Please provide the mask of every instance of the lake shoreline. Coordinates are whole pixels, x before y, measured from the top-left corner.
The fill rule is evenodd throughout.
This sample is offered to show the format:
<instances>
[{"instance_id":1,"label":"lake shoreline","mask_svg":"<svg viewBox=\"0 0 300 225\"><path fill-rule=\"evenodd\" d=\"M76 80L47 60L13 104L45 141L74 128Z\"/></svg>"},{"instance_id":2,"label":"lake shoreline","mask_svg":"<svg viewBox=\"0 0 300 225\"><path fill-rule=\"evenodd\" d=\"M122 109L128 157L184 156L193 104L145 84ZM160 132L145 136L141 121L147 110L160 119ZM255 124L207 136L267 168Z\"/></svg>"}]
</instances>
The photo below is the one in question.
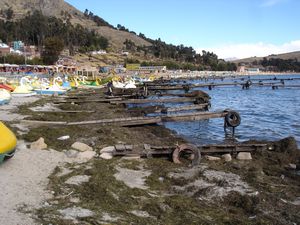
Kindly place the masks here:
<instances>
[{"instance_id":1,"label":"lake shoreline","mask_svg":"<svg viewBox=\"0 0 300 225\"><path fill-rule=\"evenodd\" d=\"M103 148L119 144L134 144L139 145L148 144L160 146L187 143L183 138L161 125L151 125L140 127L99 126L94 125L75 127L60 127L50 126L24 127L20 121L27 115L27 119L49 121L78 121L131 116L123 106L89 102L81 104L69 103L53 104L57 97L41 97L36 101L10 109L19 115L18 120L7 122L18 135L18 139L26 141L19 147L16 157L0 166L4 173L2 186L7 184L12 176L16 178L16 186L21 188L27 179L19 179L18 168L22 165L23 174L33 170L45 172L31 180L32 191L36 185L42 198L37 199L34 207L26 207L30 202L27 189L19 190L14 187L18 194L18 205L6 204L13 208L24 205L17 213L8 217L4 214L0 216L11 224L15 222L32 221L23 217L33 218L37 224L73 224L80 223L145 224L177 224L194 224L207 223L222 224L226 222L232 224L241 224L274 223L283 224L298 221L298 196L300 184L294 169L289 166L295 166L299 169L300 156L293 139L288 138L274 143L279 146L278 151L252 153L252 160L242 161L236 159L236 155L232 155L232 161L226 163L224 160L212 161L202 157L200 165L193 168L175 164L168 158L158 158L142 159L135 157L127 159L117 157L107 161L98 157ZM83 142L92 148L96 155L85 162L79 161L71 146L76 141ZM89 98L103 97L104 89L91 91L85 90L77 90L68 93L69 97L83 94ZM41 137L45 139L48 150L34 150L26 147ZM58 109L67 111L86 111L82 113L73 114L47 113L41 111ZM68 135L69 139L57 140ZM264 214L267 209L270 215ZM87 111L96 111L90 114ZM42 162L47 159L48 163Z\"/></svg>"}]
</instances>

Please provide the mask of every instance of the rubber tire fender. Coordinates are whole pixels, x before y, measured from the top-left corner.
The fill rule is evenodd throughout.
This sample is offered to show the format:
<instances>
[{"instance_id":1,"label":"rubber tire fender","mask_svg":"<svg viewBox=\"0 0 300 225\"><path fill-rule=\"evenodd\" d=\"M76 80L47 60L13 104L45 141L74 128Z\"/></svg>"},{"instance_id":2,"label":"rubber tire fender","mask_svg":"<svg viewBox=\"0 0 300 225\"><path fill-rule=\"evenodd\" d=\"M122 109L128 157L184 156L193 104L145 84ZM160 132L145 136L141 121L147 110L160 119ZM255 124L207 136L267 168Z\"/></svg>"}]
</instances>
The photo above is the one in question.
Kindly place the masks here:
<instances>
[{"instance_id":1,"label":"rubber tire fender","mask_svg":"<svg viewBox=\"0 0 300 225\"><path fill-rule=\"evenodd\" d=\"M235 127L239 126L241 122L241 118L238 112L234 111L228 111L228 112L225 117L225 121L227 125L231 127Z\"/></svg>"}]
</instances>

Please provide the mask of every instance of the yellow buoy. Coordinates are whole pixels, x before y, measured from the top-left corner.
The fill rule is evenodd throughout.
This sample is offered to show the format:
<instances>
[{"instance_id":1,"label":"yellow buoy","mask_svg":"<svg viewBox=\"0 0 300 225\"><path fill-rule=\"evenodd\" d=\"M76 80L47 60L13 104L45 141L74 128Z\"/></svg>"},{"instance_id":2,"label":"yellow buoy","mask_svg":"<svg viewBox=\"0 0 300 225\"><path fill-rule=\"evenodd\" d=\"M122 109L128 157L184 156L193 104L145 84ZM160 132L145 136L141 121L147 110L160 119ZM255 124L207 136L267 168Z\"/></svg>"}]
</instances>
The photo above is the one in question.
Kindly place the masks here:
<instances>
[{"instance_id":1,"label":"yellow buoy","mask_svg":"<svg viewBox=\"0 0 300 225\"><path fill-rule=\"evenodd\" d=\"M17 139L13 132L8 128L1 122L0 123L0 163L6 158L10 158L13 156L17 143Z\"/></svg>"}]
</instances>

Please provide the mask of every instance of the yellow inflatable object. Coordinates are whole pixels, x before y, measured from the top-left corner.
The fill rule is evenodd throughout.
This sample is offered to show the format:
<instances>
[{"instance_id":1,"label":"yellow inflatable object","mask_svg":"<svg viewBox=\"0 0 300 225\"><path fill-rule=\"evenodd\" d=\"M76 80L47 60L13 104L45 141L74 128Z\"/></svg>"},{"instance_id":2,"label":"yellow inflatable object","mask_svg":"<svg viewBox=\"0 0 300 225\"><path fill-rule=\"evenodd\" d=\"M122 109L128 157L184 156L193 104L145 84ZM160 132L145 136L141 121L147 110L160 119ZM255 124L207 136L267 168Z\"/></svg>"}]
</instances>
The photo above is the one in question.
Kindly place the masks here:
<instances>
[{"instance_id":1,"label":"yellow inflatable object","mask_svg":"<svg viewBox=\"0 0 300 225\"><path fill-rule=\"evenodd\" d=\"M16 137L12 131L8 128L1 122L0 123L0 163L6 158L11 158L13 155L16 147L17 141Z\"/></svg>"},{"instance_id":2,"label":"yellow inflatable object","mask_svg":"<svg viewBox=\"0 0 300 225\"><path fill-rule=\"evenodd\" d=\"M151 75L149 78L150 81L154 81L156 79L155 75Z\"/></svg>"},{"instance_id":3,"label":"yellow inflatable object","mask_svg":"<svg viewBox=\"0 0 300 225\"><path fill-rule=\"evenodd\" d=\"M114 76L112 79L112 81L117 81L115 82L120 81L121 81L121 77L119 76Z\"/></svg>"}]
</instances>

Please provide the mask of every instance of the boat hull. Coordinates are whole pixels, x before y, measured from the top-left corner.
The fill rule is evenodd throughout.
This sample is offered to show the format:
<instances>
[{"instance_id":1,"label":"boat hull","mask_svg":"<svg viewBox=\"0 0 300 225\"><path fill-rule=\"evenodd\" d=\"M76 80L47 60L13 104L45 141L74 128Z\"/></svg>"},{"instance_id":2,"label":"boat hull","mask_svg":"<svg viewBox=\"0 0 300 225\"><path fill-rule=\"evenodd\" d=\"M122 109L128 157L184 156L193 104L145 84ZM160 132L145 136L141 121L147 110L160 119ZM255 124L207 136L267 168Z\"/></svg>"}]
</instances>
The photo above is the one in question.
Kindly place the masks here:
<instances>
[{"instance_id":1,"label":"boat hull","mask_svg":"<svg viewBox=\"0 0 300 225\"><path fill-rule=\"evenodd\" d=\"M12 93L12 97L28 97L36 95L36 92L32 92L28 93Z\"/></svg>"},{"instance_id":2,"label":"boat hull","mask_svg":"<svg viewBox=\"0 0 300 225\"><path fill-rule=\"evenodd\" d=\"M17 143L17 141L16 137L12 131L8 128L1 122L0 123L0 163L6 158L11 158L14 154Z\"/></svg>"},{"instance_id":3,"label":"boat hull","mask_svg":"<svg viewBox=\"0 0 300 225\"><path fill-rule=\"evenodd\" d=\"M61 95L66 93L66 90L39 90L37 89L35 90L36 94L43 95L57 95L55 94Z\"/></svg>"},{"instance_id":4,"label":"boat hull","mask_svg":"<svg viewBox=\"0 0 300 225\"><path fill-rule=\"evenodd\" d=\"M9 99L0 99L0 105L8 104L10 101Z\"/></svg>"}]
</instances>

